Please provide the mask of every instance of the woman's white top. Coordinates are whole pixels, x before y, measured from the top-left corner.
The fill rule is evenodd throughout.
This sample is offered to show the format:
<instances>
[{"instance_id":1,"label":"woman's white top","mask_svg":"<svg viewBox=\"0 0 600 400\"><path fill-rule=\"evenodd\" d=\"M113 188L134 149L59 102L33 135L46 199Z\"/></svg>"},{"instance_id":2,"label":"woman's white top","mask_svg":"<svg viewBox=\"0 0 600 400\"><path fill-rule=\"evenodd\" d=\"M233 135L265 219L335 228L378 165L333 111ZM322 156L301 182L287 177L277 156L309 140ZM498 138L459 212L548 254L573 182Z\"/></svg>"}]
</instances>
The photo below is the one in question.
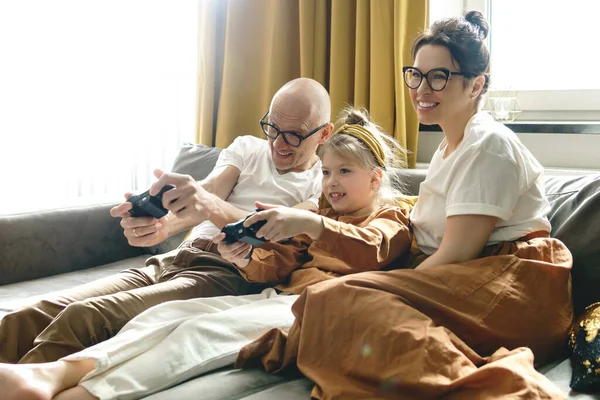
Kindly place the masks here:
<instances>
[{"instance_id":1,"label":"woman's white top","mask_svg":"<svg viewBox=\"0 0 600 400\"><path fill-rule=\"evenodd\" d=\"M513 132L486 112L478 112L467 123L462 141L453 153L444 159L443 154L448 142L444 139L432 158L426 179L420 185L419 198L411 213L411 220L415 236L420 249L427 254L432 254L439 248L444 232L447 217L459 215L479 215L494 216L499 218L487 244L492 244L504 241L512 241L534 231L550 231L550 224L547 218L550 206L545 194L544 169Z\"/></svg>"}]
</instances>

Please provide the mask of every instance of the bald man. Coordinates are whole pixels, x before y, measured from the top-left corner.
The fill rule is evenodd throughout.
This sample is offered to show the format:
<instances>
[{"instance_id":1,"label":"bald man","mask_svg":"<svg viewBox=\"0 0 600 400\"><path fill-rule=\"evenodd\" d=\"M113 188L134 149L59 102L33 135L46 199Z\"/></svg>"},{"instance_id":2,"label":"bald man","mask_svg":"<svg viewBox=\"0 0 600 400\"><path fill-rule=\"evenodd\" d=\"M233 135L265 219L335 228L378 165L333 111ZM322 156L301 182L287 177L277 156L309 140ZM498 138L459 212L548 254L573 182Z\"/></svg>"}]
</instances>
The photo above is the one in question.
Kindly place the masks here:
<instances>
[{"instance_id":1,"label":"bald man","mask_svg":"<svg viewBox=\"0 0 600 400\"><path fill-rule=\"evenodd\" d=\"M54 361L112 337L131 319L151 307L167 301L230 295L246 295L260 292L265 287L245 281L233 266L219 256L211 240L225 224L239 221L255 208L254 201L316 210L321 184L321 167L315 149L331 135L334 126L330 122L330 100L327 91L315 80L300 78L287 83L274 95L269 110L260 123L267 140L241 135L227 148L222 151L214 169L204 181L196 182L191 176L155 171L157 180L151 188L151 194L155 194L168 183L176 187L163 195L163 204L170 212L161 219L146 217L133 218L129 214L132 204L125 202L111 209L111 216L120 218L124 234L132 246L152 246L179 232L194 228L188 238L175 251L147 259L146 267L130 269L109 277L63 292L58 296L46 299L5 316L0 323L0 363L36 363Z\"/></svg>"}]
</instances>

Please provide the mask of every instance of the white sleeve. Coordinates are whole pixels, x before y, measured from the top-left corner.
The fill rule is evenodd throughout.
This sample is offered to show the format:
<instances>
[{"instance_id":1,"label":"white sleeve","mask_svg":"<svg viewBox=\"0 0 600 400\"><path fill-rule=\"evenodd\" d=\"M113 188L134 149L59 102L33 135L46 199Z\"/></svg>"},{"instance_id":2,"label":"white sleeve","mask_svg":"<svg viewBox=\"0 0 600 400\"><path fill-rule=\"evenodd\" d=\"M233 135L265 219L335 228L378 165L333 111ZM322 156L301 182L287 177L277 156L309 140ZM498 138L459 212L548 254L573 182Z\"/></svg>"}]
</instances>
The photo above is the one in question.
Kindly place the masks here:
<instances>
[{"instance_id":1,"label":"white sleeve","mask_svg":"<svg viewBox=\"0 0 600 400\"><path fill-rule=\"evenodd\" d=\"M314 189L312 195L306 200L313 202L318 209L319 203L319 199L321 195L322 189L320 184L318 185L316 185L312 188Z\"/></svg>"},{"instance_id":2,"label":"white sleeve","mask_svg":"<svg viewBox=\"0 0 600 400\"><path fill-rule=\"evenodd\" d=\"M520 192L520 175L518 165L510 155L502 152L493 152L477 147L466 151L460 155L460 160L457 159L449 178L446 194L446 217L457 215L479 215L494 216L506 221L510 218L517 203Z\"/></svg>"},{"instance_id":3,"label":"white sleeve","mask_svg":"<svg viewBox=\"0 0 600 400\"><path fill-rule=\"evenodd\" d=\"M218 170L229 165L235 166L237 168L242 172L244 165L244 160L247 156L247 151L252 148L246 136L239 136L226 148L221 151L215 166L213 170Z\"/></svg>"},{"instance_id":4,"label":"white sleeve","mask_svg":"<svg viewBox=\"0 0 600 400\"><path fill-rule=\"evenodd\" d=\"M312 182L312 186L310 188L311 191L308 193L308 199L306 200L313 202L318 209L319 205L319 200L321 196L322 192L322 176L323 178L322 171L320 161L319 161L319 167L317 170L317 175Z\"/></svg>"}]
</instances>

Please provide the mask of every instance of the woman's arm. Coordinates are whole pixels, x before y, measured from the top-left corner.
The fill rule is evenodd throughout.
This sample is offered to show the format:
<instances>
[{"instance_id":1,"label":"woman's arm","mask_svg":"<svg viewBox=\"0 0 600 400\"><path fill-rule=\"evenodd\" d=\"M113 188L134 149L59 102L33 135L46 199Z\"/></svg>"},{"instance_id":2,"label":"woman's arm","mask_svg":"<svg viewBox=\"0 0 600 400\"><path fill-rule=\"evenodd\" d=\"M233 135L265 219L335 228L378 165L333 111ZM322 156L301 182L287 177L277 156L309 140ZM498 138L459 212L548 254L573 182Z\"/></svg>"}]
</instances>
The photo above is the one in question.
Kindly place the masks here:
<instances>
[{"instance_id":1,"label":"woman's arm","mask_svg":"<svg viewBox=\"0 0 600 400\"><path fill-rule=\"evenodd\" d=\"M497 217L482 215L457 215L446 218L446 225L440 246L437 251L420 264L417 268L470 261L478 257L484 248L498 220Z\"/></svg>"}]
</instances>

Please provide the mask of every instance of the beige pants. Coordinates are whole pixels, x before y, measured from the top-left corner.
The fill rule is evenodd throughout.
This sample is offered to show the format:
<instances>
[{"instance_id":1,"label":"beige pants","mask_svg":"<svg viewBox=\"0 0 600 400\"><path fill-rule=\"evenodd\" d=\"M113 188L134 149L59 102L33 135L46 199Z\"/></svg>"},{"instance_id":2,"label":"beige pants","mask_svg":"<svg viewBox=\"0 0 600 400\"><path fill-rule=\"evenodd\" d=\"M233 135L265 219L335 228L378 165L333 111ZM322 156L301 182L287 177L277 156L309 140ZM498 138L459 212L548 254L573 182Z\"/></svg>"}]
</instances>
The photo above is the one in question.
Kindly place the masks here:
<instances>
[{"instance_id":1,"label":"beige pants","mask_svg":"<svg viewBox=\"0 0 600 400\"><path fill-rule=\"evenodd\" d=\"M68 290L6 315L0 323L0 363L34 363L54 361L112 337L132 318L155 305L168 301L218 296L259 293L265 286L249 283L243 279L234 267L214 252L214 247L207 247L208 241L197 239L194 243L186 242L178 249L166 254L148 259L146 268L133 269ZM200 250L206 247L213 252Z\"/></svg>"},{"instance_id":2,"label":"beige pants","mask_svg":"<svg viewBox=\"0 0 600 400\"><path fill-rule=\"evenodd\" d=\"M278 295L274 289L266 289L260 294L244 296L229 296L168 302L149 309L132 320L113 338L77 353L63 358L65 360L96 359L96 369L86 376L79 384L101 400L135 400L182 382L203 373L232 364L241 348L270 328L289 329L294 319L290 309L298 295Z\"/></svg>"}]
</instances>

